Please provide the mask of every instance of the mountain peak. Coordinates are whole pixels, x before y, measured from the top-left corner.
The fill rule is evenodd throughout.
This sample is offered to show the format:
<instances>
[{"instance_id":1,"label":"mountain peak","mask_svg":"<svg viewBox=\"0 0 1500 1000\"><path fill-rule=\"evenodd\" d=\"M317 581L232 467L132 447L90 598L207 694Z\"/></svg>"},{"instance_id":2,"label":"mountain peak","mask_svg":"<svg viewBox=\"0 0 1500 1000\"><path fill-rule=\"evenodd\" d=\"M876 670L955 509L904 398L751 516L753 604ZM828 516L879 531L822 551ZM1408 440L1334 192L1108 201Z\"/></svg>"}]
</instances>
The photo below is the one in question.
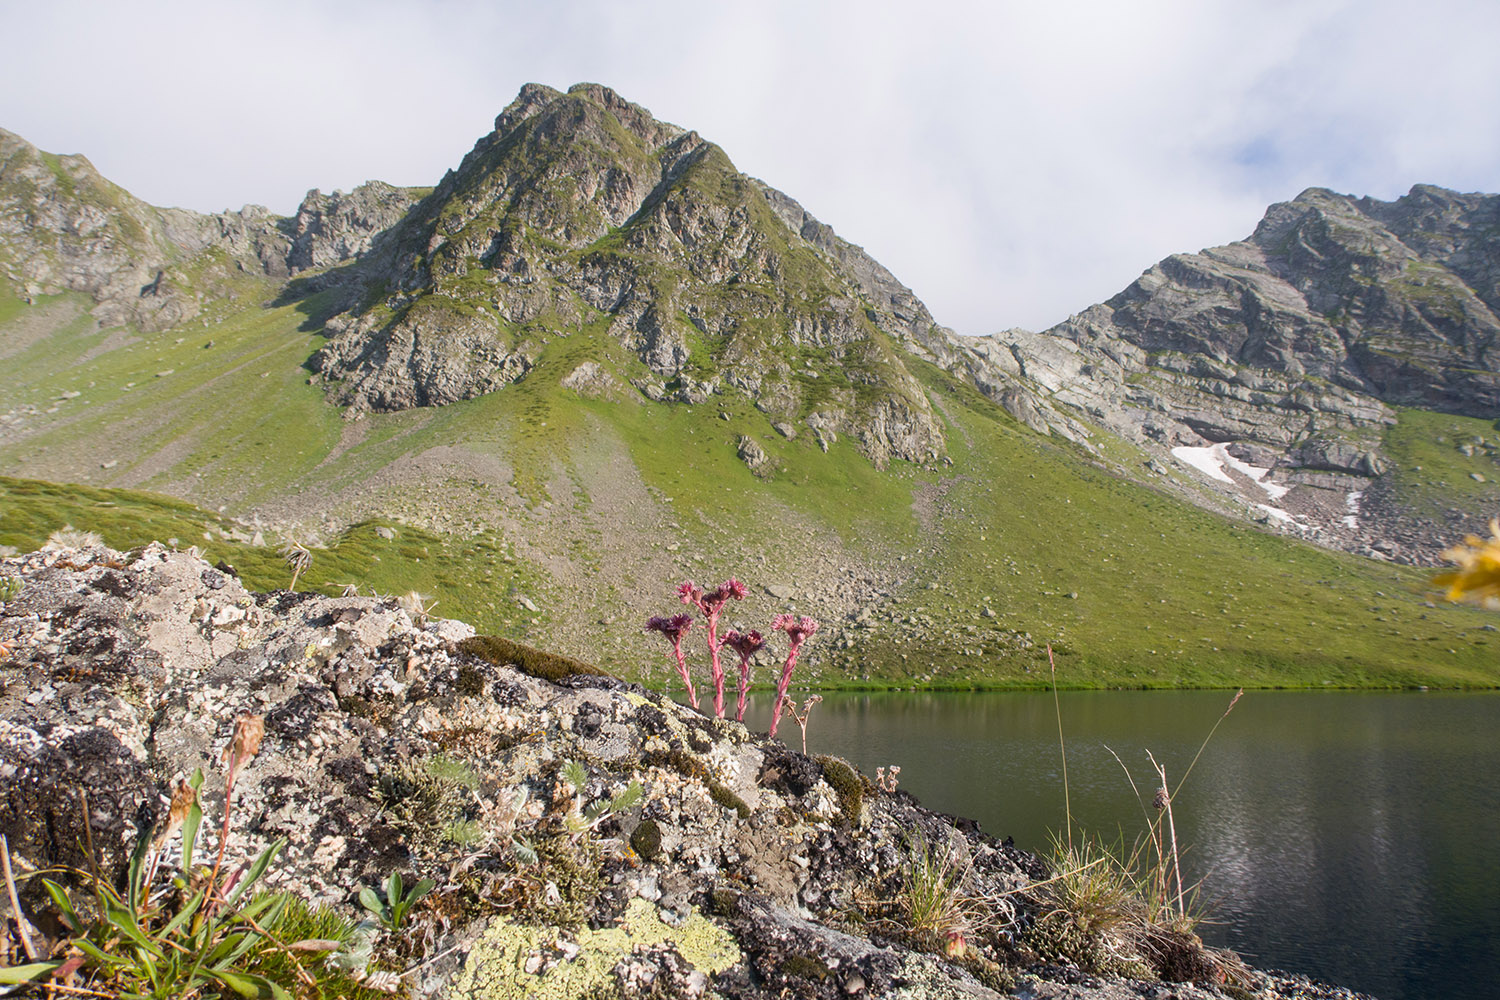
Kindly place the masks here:
<instances>
[{"instance_id":1,"label":"mountain peak","mask_svg":"<svg viewBox=\"0 0 1500 1000\"><path fill-rule=\"evenodd\" d=\"M387 289L380 299L360 293L326 325L332 339L313 361L337 399L357 410L436 405L495 391L536 371L557 339L582 334L595 344L590 362L653 401L702 402L715 395L737 395L780 423L804 422L828 443L848 433L877 465L893 457L924 461L942 453L944 436L922 390L898 356L894 343L910 336L911 319L930 316L913 297L898 321L883 268L851 266L864 256L800 213L794 227L784 196L739 173L722 150L597 84L577 84L566 92L528 83L454 172L392 232L394 252L358 273L360 287Z\"/></svg>"},{"instance_id":2,"label":"mountain peak","mask_svg":"<svg viewBox=\"0 0 1500 1000\"><path fill-rule=\"evenodd\" d=\"M508 132L562 95L559 91L546 85L535 83L526 83L521 88L517 96L494 120L494 132L499 133Z\"/></svg>"}]
</instances>

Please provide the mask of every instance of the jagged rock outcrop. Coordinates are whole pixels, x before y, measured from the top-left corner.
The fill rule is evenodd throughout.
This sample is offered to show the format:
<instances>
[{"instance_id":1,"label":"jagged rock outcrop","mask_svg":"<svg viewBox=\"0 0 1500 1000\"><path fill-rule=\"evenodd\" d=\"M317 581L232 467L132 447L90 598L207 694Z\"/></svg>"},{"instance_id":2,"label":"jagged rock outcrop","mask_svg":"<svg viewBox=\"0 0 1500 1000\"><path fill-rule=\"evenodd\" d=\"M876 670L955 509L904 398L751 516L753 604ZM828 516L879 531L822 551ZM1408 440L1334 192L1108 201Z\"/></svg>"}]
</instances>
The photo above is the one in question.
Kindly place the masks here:
<instances>
[{"instance_id":1,"label":"jagged rock outcrop","mask_svg":"<svg viewBox=\"0 0 1500 1000\"><path fill-rule=\"evenodd\" d=\"M104 179L84 157L46 154L12 133L0 130L0 275L29 296L72 290L87 293L97 302L96 316L105 324L133 324L149 329L167 327L195 315L198 307L192 297L180 293L164 273L177 255L176 246L202 244L202 227L193 213L155 209Z\"/></svg>"},{"instance_id":2,"label":"jagged rock outcrop","mask_svg":"<svg viewBox=\"0 0 1500 1000\"><path fill-rule=\"evenodd\" d=\"M399 188L377 180L360 185L348 193L336 191L326 196L316 189L308 192L295 215L286 226L291 238L285 256L285 266L292 273L335 265L364 256L373 246L377 238L401 219L419 199L420 189Z\"/></svg>"},{"instance_id":3,"label":"jagged rock outcrop","mask_svg":"<svg viewBox=\"0 0 1500 1000\"><path fill-rule=\"evenodd\" d=\"M0 276L29 296L75 291L89 295L96 303L93 314L102 326L130 325L143 330L169 329L199 314L206 289L201 282L207 251L217 250L243 269L281 279L297 271L339 263L358 257L416 201L417 193L374 181L348 194L309 192L294 220L282 218L257 205L211 215L148 205L102 177L84 156L45 153L12 133L0 129Z\"/></svg>"},{"instance_id":4,"label":"jagged rock outcrop","mask_svg":"<svg viewBox=\"0 0 1500 1000\"><path fill-rule=\"evenodd\" d=\"M35 874L48 865L88 869L88 841L112 876L138 838L160 834L171 872L179 839L165 829L166 791L197 769L219 776L223 751L240 716L261 716L266 739L234 784L226 863L234 867L282 836L289 844L265 884L342 907L394 869L436 880L403 928L373 940L375 954L399 965L414 996L494 999L538 995L617 997L992 998L1014 983L1029 995L1102 999L1162 995L1160 983L1080 975L1058 952L1077 936L1050 932L1042 865L1032 856L984 836L974 824L927 811L907 794L879 788L838 759L809 757L724 720L715 721L580 664L417 615L391 599L246 592L229 572L155 544L135 553L61 547L0 563L8 598L0 607L0 825L11 850L23 905L43 949L66 947ZM1145 943L1121 937L1095 953L1132 969L1234 980L1240 997L1350 998L1351 993L1253 972L1177 931ZM983 916L922 934L902 927L899 901L917 843L950 856L963 890L988 908ZM1222 995L1214 987L1174 983L1171 995L1198 1000ZM91 838L83 835L80 791L90 802ZM208 793L209 829L226 804Z\"/></svg>"}]
</instances>

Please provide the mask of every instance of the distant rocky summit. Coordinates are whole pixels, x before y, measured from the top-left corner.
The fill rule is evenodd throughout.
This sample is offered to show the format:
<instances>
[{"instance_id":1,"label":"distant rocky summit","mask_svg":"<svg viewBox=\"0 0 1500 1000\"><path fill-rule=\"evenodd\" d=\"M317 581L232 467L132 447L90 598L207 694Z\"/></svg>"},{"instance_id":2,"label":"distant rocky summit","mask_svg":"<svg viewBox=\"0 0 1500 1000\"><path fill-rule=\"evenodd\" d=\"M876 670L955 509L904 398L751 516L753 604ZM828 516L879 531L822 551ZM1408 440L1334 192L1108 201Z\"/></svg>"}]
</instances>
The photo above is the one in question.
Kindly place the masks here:
<instances>
[{"instance_id":1,"label":"distant rocky summit","mask_svg":"<svg viewBox=\"0 0 1500 1000\"><path fill-rule=\"evenodd\" d=\"M375 238L405 214L417 193L374 181L346 194L309 191L295 217L282 218L257 205L210 215L180 209L151 207L102 177L84 156L45 153L15 134L0 129L0 274L29 295L55 294L65 290L84 292L96 300L95 316L103 326L130 324L149 331L170 328L198 315L212 286L196 286L204 271L225 263L281 277L355 258L368 250Z\"/></svg>"},{"instance_id":2,"label":"distant rocky summit","mask_svg":"<svg viewBox=\"0 0 1500 1000\"><path fill-rule=\"evenodd\" d=\"M1062 908L1040 860L827 757L807 756L732 722L711 719L583 665L423 616L387 598L247 593L227 568L155 544L133 553L60 546L0 563L0 804L0 830L8 842L34 949L62 954L67 940L35 872L90 868L89 843L112 878L139 837L160 838L171 870L178 839L167 825L168 792L195 769L217 775L238 718L263 719L264 741L235 786L227 856L235 867L283 836L289 844L267 885L352 912L356 895L396 871L435 881L398 929L367 925L336 954L361 973L402 972L397 988L418 997L706 997L1071 998L1352 997L1296 978L1254 972L1183 931L1144 923L1095 928ZM924 862L935 864L959 908L920 925L905 901L921 882ZM10 929L4 931L4 965L25 961ZM212 820L225 803L205 795Z\"/></svg>"},{"instance_id":3,"label":"distant rocky summit","mask_svg":"<svg viewBox=\"0 0 1500 1000\"><path fill-rule=\"evenodd\" d=\"M1316 188L1270 208L1250 238L1227 246L1166 258L1118 295L1039 335L1015 330L991 337L987 358L1043 388L1051 399L1138 443L1170 448L1227 444L1231 455L1290 487L1302 486L1300 509L1318 540L1357 548L1373 534L1400 534L1388 518L1370 517L1361 532L1340 531L1351 494L1356 502L1392 466L1382 447L1382 433L1397 420L1393 407L1411 407L1495 420L1500 410L1500 196L1458 193L1420 184L1394 203L1347 196ZM1247 496L1266 503L1265 494L1247 485ZM1315 500L1320 490L1337 494L1333 500Z\"/></svg>"}]
</instances>

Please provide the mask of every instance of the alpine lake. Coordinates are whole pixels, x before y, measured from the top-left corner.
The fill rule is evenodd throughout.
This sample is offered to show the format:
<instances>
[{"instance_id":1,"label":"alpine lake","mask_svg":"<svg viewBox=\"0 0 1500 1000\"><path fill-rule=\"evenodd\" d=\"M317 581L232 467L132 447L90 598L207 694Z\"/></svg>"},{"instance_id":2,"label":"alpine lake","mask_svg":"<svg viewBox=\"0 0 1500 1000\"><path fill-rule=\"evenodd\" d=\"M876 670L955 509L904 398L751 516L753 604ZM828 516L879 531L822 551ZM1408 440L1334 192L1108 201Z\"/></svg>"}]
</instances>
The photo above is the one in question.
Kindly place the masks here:
<instances>
[{"instance_id":1,"label":"alpine lake","mask_svg":"<svg viewBox=\"0 0 1500 1000\"><path fill-rule=\"evenodd\" d=\"M977 820L986 833L1040 853L1065 825L1063 759L1058 747L1060 714L1074 836L1088 835L1129 848L1144 835L1157 780L1147 751L1166 769L1185 880L1199 883L1199 900L1209 919L1198 929L1208 943L1232 948L1255 967L1296 972L1392 1000L1491 998L1500 990L1500 693L1248 691L1224 719L1179 789L1179 782L1231 700L1232 692L1100 692L1042 693L826 693L807 723L807 751L843 757L873 777L878 767L900 766L899 785L931 808ZM772 698L764 693L753 699L745 721L758 732L768 727ZM784 717L778 735L799 750L803 736L795 720Z\"/></svg>"}]
</instances>

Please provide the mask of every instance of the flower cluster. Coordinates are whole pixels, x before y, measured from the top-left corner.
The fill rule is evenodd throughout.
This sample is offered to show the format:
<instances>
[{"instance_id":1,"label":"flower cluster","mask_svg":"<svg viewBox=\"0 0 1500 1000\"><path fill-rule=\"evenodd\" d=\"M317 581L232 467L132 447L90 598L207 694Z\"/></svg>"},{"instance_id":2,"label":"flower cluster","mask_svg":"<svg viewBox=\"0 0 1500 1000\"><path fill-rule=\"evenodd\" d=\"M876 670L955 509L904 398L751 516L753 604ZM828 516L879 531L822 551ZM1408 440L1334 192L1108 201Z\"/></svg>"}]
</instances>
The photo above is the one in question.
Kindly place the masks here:
<instances>
[{"instance_id":1,"label":"flower cluster","mask_svg":"<svg viewBox=\"0 0 1500 1000\"><path fill-rule=\"evenodd\" d=\"M818 624L814 619L804 616L800 617L782 613L773 619L772 628L786 633L791 644L778 682L769 735L775 736L779 721L787 704L787 696L790 680L801 645L817 630Z\"/></svg>"},{"instance_id":2,"label":"flower cluster","mask_svg":"<svg viewBox=\"0 0 1500 1000\"><path fill-rule=\"evenodd\" d=\"M744 633L731 629L725 636L722 644L740 653L739 675L740 679L736 717L736 721L743 721L749 685L750 671L750 659L766 645L765 640L758 631L750 630Z\"/></svg>"},{"instance_id":3,"label":"flower cluster","mask_svg":"<svg viewBox=\"0 0 1500 1000\"><path fill-rule=\"evenodd\" d=\"M719 657L719 651L722 645L717 634L718 618L729 599L742 600L746 593L746 587L736 579L732 577L712 591L704 593L690 580L678 586L678 594L683 603L696 607L705 618L707 626L707 638L710 655L711 676L714 684L714 717L724 717L723 694L724 675Z\"/></svg>"},{"instance_id":4,"label":"flower cluster","mask_svg":"<svg viewBox=\"0 0 1500 1000\"><path fill-rule=\"evenodd\" d=\"M718 632L719 619L728 601L744 599L746 587L734 577L706 592L690 580L680 584L676 591L681 602L697 609L705 620L714 693L714 716L724 718L724 675L719 652L726 646L739 654L739 686L736 720L743 721L751 673L751 659L766 646L766 641L759 631L730 629L721 638ZM790 646L779 680L770 733L774 737L781 716L787 705L786 695L800 647L818 629L818 623L810 617L781 614L773 619L772 628L786 633ZM646 624L646 630L659 632L670 640L677 668L692 707L699 708L696 691L691 681L682 649L683 636L692 628L693 618L686 613L671 617L652 617Z\"/></svg>"}]
</instances>

